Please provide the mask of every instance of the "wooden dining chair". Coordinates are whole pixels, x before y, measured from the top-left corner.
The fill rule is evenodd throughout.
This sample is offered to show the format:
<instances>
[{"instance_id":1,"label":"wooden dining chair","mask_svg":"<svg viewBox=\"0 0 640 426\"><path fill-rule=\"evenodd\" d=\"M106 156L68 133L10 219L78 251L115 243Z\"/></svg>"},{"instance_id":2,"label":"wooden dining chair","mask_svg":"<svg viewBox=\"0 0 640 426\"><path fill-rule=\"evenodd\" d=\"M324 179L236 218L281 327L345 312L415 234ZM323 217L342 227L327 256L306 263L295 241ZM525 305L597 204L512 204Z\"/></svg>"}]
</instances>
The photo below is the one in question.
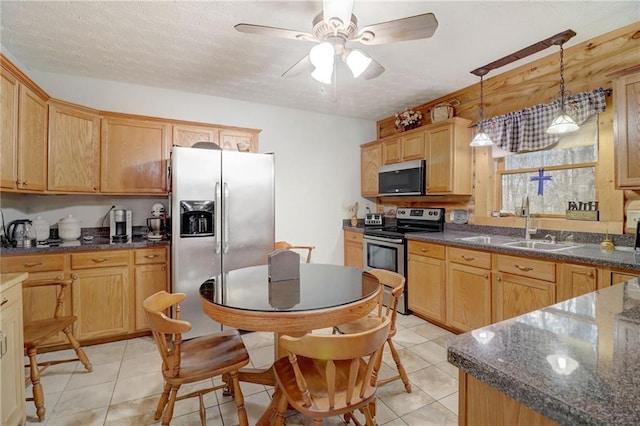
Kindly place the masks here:
<instances>
[{"instance_id":1,"label":"wooden dining chair","mask_svg":"<svg viewBox=\"0 0 640 426\"><path fill-rule=\"evenodd\" d=\"M311 263L311 258L312 252L315 248L315 246L305 245L293 245L285 241L279 241L275 243L275 250L282 249L287 249L296 251L299 250L305 252L306 250L306 263Z\"/></svg>"},{"instance_id":2,"label":"wooden dining chair","mask_svg":"<svg viewBox=\"0 0 640 426\"><path fill-rule=\"evenodd\" d=\"M278 388L273 398L277 401L277 410L273 424L284 425L284 415L289 405L299 412L314 419L313 425L322 425L323 418L343 415L346 423L350 420L360 424L352 414L357 409L364 414L367 426L375 426L375 393L377 388L376 379L383 346L389 332L391 323L388 317L377 318L377 324L365 332L347 335L333 334L308 334L301 337L281 336L279 340L281 346L288 355L277 360L273 366Z\"/></svg>"},{"instance_id":3,"label":"wooden dining chair","mask_svg":"<svg viewBox=\"0 0 640 426\"><path fill-rule=\"evenodd\" d=\"M249 363L249 355L237 330L229 330L184 341L181 336L192 328L190 323L180 319L180 304L187 296L183 293L172 294L162 290L148 297L143 303L147 323L151 330L162 359L162 372L165 383L163 392L158 403L154 418L158 420L162 416L162 425L169 425L172 418L175 402L181 400L197 396L199 400L199 411L201 423L206 425L206 416L203 395L219 389L229 390L233 394L238 413L239 425L248 426L248 421L243 396L238 379L238 370ZM178 391L183 384L193 383L212 378L220 375L224 383L178 396ZM175 309L175 318L171 318L164 314L173 306Z\"/></svg>"},{"instance_id":4,"label":"wooden dining chair","mask_svg":"<svg viewBox=\"0 0 640 426\"><path fill-rule=\"evenodd\" d=\"M64 280L49 279L51 280L39 280L27 281L23 283L23 290L37 288L51 287L56 296L55 307L51 316L41 319L25 321L23 329L24 335L24 348L25 354L29 359L29 364L25 366L29 368L29 376L25 380L25 387L30 382L33 386L33 397L26 398L27 401L33 401L36 408L36 413L40 422L45 421L44 390L40 379L42 372L52 365L80 361L88 372L92 372L93 368L86 354L73 334L73 326L78 317L71 315L65 315L64 299L72 286L74 279ZM76 354L76 358L60 359L54 359L46 361L37 361L38 350L45 341L59 333L63 333Z\"/></svg>"},{"instance_id":5,"label":"wooden dining chair","mask_svg":"<svg viewBox=\"0 0 640 426\"><path fill-rule=\"evenodd\" d=\"M360 333L373 327L378 323L374 319L381 317L389 317L391 324L389 335L386 341L388 345L397 368L398 374L392 377L386 378L378 381L378 386L382 386L390 382L401 379L407 393L411 393L412 389L407 374L392 340L396 333L396 326L397 306L404 292L405 282L405 277L395 272L382 269L371 269L368 272L375 276L385 288L389 290L388 296L386 296L384 290L380 292L376 311L368 316L352 322L334 327L334 332L342 334L347 334ZM389 297L386 304L384 306L385 297Z\"/></svg>"}]
</instances>

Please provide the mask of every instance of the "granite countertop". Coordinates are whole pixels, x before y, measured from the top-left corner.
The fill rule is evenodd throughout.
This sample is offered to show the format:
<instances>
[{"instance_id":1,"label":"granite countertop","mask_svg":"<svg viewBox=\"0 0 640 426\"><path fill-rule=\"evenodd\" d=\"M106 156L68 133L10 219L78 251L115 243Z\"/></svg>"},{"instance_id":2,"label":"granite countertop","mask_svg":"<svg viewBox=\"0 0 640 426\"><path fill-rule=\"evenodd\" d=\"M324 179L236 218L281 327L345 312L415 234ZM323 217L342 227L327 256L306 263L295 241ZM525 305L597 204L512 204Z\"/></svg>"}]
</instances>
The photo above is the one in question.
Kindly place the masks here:
<instances>
[{"instance_id":1,"label":"granite countertop","mask_svg":"<svg viewBox=\"0 0 640 426\"><path fill-rule=\"evenodd\" d=\"M138 248L150 248L162 246L167 246L171 243L167 240L151 241L143 236L137 236L133 235L132 242L126 243L111 243L110 238L105 236L94 236L93 241L85 241L81 238L70 242L64 242L57 246L39 245L35 247L23 248L0 248L0 255L5 256L31 254L45 254L62 253L78 251L107 250L129 249Z\"/></svg>"},{"instance_id":2,"label":"granite countertop","mask_svg":"<svg viewBox=\"0 0 640 426\"><path fill-rule=\"evenodd\" d=\"M638 278L578 297L517 317L449 338L448 343L448 361L465 372L551 419L565 425L635 425L640 424L640 307L640 282Z\"/></svg>"},{"instance_id":3,"label":"granite countertop","mask_svg":"<svg viewBox=\"0 0 640 426\"><path fill-rule=\"evenodd\" d=\"M584 263L599 266L605 266L623 269L640 271L640 252L635 252L631 246L617 246L615 251L603 251L598 244L603 238L598 234L592 234L589 242L575 241L578 247L556 251L546 251L508 247L503 245L506 242L524 240L524 238L516 236L515 232L521 233L522 229L504 228L504 234L494 234L480 231L484 227L476 227L479 231L475 232L473 227L462 228L463 230L449 230L445 227L443 232L410 233L406 235L408 240L431 242L466 248L487 250L498 253L559 261L565 261L573 263ZM460 239L480 235L492 235L493 241L489 243L485 243L474 241L466 241ZM355 228L344 224L343 229L355 232L363 232L364 228L359 226ZM558 247L562 247L564 243L558 242ZM545 241L538 237L533 240ZM630 239L625 235L626 240Z\"/></svg>"}]
</instances>

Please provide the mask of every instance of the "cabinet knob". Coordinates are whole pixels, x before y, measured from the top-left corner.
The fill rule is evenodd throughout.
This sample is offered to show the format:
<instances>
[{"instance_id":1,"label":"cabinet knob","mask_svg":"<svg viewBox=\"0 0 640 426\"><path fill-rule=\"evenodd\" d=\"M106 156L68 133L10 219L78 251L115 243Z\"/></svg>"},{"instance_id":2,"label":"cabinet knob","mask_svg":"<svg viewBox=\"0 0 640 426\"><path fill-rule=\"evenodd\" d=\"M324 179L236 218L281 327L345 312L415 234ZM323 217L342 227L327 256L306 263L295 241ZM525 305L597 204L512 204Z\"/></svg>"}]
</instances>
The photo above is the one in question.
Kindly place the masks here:
<instances>
[{"instance_id":1,"label":"cabinet knob","mask_svg":"<svg viewBox=\"0 0 640 426\"><path fill-rule=\"evenodd\" d=\"M98 187L97 186L93 186L93 190L96 191L98 191Z\"/></svg>"},{"instance_id":2,"label":"cabinet knob","mask_svg":"<svg viewBox=\"0 0 640 426\"><path fill-rule=\"evenodd\" d=\"M423 252L427 252L430 250L427 248L422 247L419 249Z\"/></svg>"},{"instance_id":3,"label":"cabinet knob","mask_svg":"<svg viewBox=\"0 0 640 426\"><path fill-rule=\"evenodd\" d=\"M144 257L148 259L151 259L156 258L160 256L159 254L155 254L151 255L145 255Z\"/></svg>"},{"instance_id":4,"label":"cabinet knob","mask_svg":"<svg viewBox=\"0 0 640 426\"><path fill-rule=\"evenodd\" d=\"M108 258L98 258L97 259L93 259L91 260L95 263L102 263L108 260Z\"/></svg>"},{"instance_id":5,"label":"cabinet knob","mask_svg":"<svg viewBox=\"0 0 640 426\"><path fill-rule=\"evenodd\" d=\"M523 266L517 264L513 265L520 270L525 272L532 271L534 268Z\"/></svg>"},{"instance_id":6,"label":"cabinet knob","mask_svg":"<svg viewBox=\"0 0 640 426\"><path fill-rule=\"evenodd\" d=\"M502 276L500 275L498 275L496 279L496 281L501 282L502 282Z\"/></svg>"},{"instance_id":7,"label":"cabinet knob","mask_svg":"<svg viewBox=\"0 0 640 426\"><path fill-rule=\"evenodd\" d=\"M483 276L486 280L487 279L489 278L489 275L485 273Z\"/></svg>"},{"instance_id":8,"label":"cabinet knob","mask_svg":"<svg viewBox=\"0 0 640 426\"><path fill-rule=\"evenodd\" d=\"M2 298L2 302L1 300L0 305L1 306L7 303L8 301L8 299L6 298Z\"/></svg>"},{"instance_id":9,"label":"cabinet knob","mask_svg":"<svg viewBox=\"0 0 640 426\"><path fill-rule=\"evenodd\" d=\"M461 256L462 258L463 259L467 261L472 261L476 259L473 257L468 257L463 255Z\"/></svg>"},{"instance_id":10,"label":"cabinet knob","mask_svg":"<svg viewBox=\"0 0 640 426\"><path fill-rule=\"evenodd\" d=\"M74 281L75 280L79 278L77 274L72 274L71 277Z\"/></svg>"},{"instance_id":11,"label":"cabinet knob","mask_svg":"<svg viewBox=\"0 0 640 426\"><path fill-rule=\"evenodd\" d=\"M166 266L164 266L160 269L163 271L166 271Z\"/></svg>"}]
</instances>

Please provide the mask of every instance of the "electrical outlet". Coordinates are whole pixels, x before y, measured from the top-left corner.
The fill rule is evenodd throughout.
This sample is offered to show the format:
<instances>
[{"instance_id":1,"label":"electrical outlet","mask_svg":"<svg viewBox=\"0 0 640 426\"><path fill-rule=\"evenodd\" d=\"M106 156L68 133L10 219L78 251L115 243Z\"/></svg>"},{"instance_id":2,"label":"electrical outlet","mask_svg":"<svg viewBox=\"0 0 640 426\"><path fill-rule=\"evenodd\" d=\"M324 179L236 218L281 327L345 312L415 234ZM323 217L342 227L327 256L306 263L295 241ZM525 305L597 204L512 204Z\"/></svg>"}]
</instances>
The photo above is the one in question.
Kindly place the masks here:
<instances>
[{"instance_id":1,"label":"electrical outlet","mask_svg":"<svg viewBox=\"0 0 640 426\"><path fill-rule=\"evenodd\" d=\"M640 220L640 210L631 210L627 211L627 217L626 226L624 227L631 229L636 229L637 225Z\"/></svg>"}]
</instances>

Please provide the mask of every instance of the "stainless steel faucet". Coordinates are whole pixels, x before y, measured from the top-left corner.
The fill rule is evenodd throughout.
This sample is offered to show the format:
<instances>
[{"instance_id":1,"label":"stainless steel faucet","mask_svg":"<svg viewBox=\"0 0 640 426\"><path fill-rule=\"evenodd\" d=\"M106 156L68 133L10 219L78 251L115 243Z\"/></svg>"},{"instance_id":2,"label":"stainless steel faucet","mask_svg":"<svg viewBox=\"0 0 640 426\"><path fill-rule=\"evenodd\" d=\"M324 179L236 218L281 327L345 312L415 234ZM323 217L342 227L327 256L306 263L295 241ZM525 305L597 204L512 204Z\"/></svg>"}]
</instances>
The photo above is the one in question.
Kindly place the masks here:
<instances>
[{"instance_id":1,"label":"stainless steel faucet","mask_svg":"<svg viewBox=\"0 0 640 426\"><path fill-rule=\"evenodd\" d=\"M537 229L531 227L531 219L529 205L529 198L530 197L526 196L522 204L522 215L525 219L525 240L531 240L531 234L535 234L537 231Z\"/></svg>"}]
</instances>

